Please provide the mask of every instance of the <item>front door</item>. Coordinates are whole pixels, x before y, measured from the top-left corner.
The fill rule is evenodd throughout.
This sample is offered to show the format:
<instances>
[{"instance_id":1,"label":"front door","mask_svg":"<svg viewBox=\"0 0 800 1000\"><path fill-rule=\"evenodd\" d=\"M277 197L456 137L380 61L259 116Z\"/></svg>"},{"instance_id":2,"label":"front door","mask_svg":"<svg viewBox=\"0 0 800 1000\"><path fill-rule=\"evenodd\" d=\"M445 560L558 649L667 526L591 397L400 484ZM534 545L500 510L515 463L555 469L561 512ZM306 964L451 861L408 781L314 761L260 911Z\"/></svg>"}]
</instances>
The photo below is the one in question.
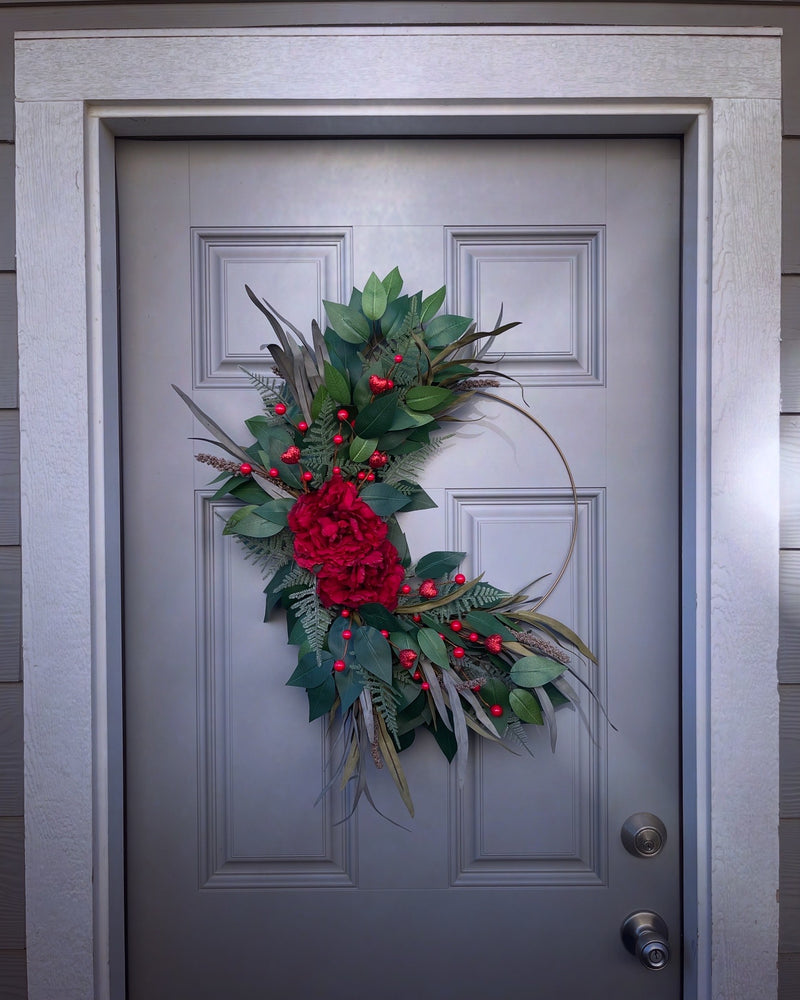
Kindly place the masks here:
<instances>
[{"instance_id":1,"label":"front door","mask_svg":"<svg viewBox=\"0 0 800 1000\"><path fill-rule=\"evenodd\" d=\"M676 1000L680 995L678 284L680 151L678 140L358 139L118 143L123 435L128 977L131 1000L170 998L478 998L486 995ZM379 807L403 826L392 825L362 802L348 821L346 796L335 791L315 805L332 751L321 719L309 726L303 689L284 686L297 658L282 621L263 622L263 580L223 528L230 501L212 499L209 469L194 461L205 433L169 387L177 383L242 444L250 440L242 424L260 405L241 367L270 372L260 347L272 334L243 291L248 284L303 330L324 319L322 299L343 300L375 270L381 277L398 264L409 292L448 285L447 309L492 325L499 310L523 323L492 348L567 456L579 490L577 543L567 571L542 610L572 625L598 654L599 668L574 664L599 695L614 729L586 694L588 725L567 708L559 710L556 753L541 728L526 726L534 757L474 742L463 789L434 743L421 737L402 755L417 813L410 821L385 772L370 781ZM572 499L563 465L549 442L516 412L485 399L422 470L420 481L439 506L402 516L413 555L439 549L466 549L471 571L510 592L560 568L571 538ZM629 913L655 910L668 924L673 958L662 971L651 971L623 948L619 929ZM645 810L666 824L667 842L655 856L640 857L625 850L619 833L627 817ZM519 387L492 390L520 403Z\"/></svg>"}]
</instances>

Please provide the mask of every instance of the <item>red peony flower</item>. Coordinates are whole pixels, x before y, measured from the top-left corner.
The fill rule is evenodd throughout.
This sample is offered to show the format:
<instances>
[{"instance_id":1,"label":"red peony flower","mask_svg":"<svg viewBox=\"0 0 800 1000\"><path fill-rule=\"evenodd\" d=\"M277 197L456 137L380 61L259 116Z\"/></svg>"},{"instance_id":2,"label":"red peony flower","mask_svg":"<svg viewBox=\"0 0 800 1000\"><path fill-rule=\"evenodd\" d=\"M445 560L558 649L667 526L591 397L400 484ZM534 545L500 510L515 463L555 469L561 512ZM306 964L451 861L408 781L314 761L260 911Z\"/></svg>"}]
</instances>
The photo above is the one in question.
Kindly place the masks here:
<instances>
[{"instance_id":1,"label":"red peony flower","mask_svg":"<svg viewBox=\"0 0 800 1000\"><path fill-rule=\"evenodd\" d=\"M337 477L325 483L317 490L301 495L289 513L288 523L295 536L294 551L297 563L318 576L318 592L323 605L344 604L351 608L374 602L383 604L391 611L397 606L398 590L405 574L395 548L386 538L388 529L386 523L359 497L354 484Z\"/></svg>"}]
</instances>

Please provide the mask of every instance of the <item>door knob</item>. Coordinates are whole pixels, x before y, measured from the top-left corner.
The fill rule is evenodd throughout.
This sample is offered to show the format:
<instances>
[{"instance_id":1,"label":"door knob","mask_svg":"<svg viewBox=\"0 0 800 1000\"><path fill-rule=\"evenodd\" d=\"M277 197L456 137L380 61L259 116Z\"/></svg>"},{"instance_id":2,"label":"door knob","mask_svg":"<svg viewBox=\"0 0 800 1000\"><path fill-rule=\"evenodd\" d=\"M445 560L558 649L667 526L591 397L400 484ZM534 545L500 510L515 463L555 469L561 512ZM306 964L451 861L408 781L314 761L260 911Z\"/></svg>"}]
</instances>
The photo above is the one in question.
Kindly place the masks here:
<instances>
[{"instance_id":1,"label":"door knob","mask_svg":"<svg viewBox=\"0 0 800 1000\"><path fill-rule=\"evenodd\" d=\"M657 914L651 911L636 911L628 916L623 923L621 930L622 940L627 950L638 958L645 967L654 971L662 970L670 961L670 950L668 942L668 929L663 919Z\"/></svg>"}]
</instances>

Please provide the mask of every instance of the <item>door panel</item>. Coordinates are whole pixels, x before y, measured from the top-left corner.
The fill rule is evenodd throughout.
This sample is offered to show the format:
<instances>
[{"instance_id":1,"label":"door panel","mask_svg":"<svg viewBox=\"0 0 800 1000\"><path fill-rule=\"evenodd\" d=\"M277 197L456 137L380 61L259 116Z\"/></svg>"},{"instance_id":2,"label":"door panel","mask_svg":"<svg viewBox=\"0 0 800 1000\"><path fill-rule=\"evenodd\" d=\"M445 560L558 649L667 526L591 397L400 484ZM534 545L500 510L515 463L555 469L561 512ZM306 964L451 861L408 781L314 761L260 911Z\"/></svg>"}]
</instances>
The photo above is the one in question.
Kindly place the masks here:
<instances>
[{"instance_id":1,"label":"door panel","mask_svg":"<svg viewBox=\"0 0 800 1000\"><path fill-rule=\"evenodd\" d=\"M535 985L540 994L675 1000L679 996L678 255L680 148L678 141L399 140L119 143L126 650L126 739L129 984L131 997L361 996L473 997ZM363 805L345 824L346 794L337 792L313 805L335 753L322 723L308 724L304 692L284 686L296 658L281 621L263 624L263 580L222 528L229 502L210 500L208 468L193 461L203 432L169 387L174 381L239 439L259 402L239 366L268 371L260 347L270 332L243 292L246 282L303 329L322 316L322 298L342 299L374 269L382 275L397 263L411 292L448 283L448 308L492 325L500 308L524 324L496 346L532 408L565 449L579 488L578 534L575 557L543 610L571 624L599 654L600 670L581 669L608 706L612 731L588 694L582 701L591 726L562 709L555 756L542 729L527 726L534 759L474 740L463 790L433 742L421 736L402 757L417 811L410 822L385 772L370 781L380 808L408 828L395 827ZM439 507L404 516L412 555L440 548L466 549L472 571L511 591L559 568L569 544L572 504L563 467L551 446L514 412L485 399L480 424L464 424L424 469L422 483ZM633 909L656 909L671 927L674 961L658 975L643 969L621 946L618 927ZM618 832L629 813L656 812L670 831L665 851L646 862L624 852ZM518 388L495 390L518 401Z\"/></svg>"}]
</instances>

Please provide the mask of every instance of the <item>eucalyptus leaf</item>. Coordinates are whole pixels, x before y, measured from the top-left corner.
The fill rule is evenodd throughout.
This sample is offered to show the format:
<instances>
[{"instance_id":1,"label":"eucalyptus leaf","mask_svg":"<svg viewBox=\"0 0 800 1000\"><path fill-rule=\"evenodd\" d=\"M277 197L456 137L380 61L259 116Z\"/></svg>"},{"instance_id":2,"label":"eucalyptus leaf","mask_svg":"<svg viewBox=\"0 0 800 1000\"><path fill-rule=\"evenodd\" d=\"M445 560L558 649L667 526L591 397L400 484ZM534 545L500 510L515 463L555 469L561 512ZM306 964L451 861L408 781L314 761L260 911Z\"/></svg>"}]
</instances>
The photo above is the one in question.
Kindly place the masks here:
<instances>
[{"instance_id":1,"label":"eucalyptus leaf","mask_svg":"<svg viewBox=\"0 0 800 1000\"><path fill-rule=\"evenodd\" d=\"M434 663L443 668L449 668L449 660L446 647L444 642L439 635L437 631L429 628L423 628L418 630L417 639L421 652L426 656Z\"/></svg>"},{"instance_id":2,"label":"eucalyptus leaf","mask_svg":"<svg viewBox=\"0 0 800 1000\"><path fill-rule=\"evenodd\" d=\"M348 619L338 616L332 623L328 632L327 641L328 648L332 655L337 659L341 659L345 657L345 650L348 642L342 637L342 632L352 627Z\"/></svg>"},{"instance_id":3,"label":"eucalyptus leaf","mask_svg":"<svg viewBox=\"0 0 800 1000\"><path fill-rule=\"evenodd\" d=\"M333 661L332 657L319 656L314 652L310 652L301 657L295 670L286 682L287 686L297 686L307 688L312 688L323 684L330 673Z\"/></svg>"},{"instance_id":4,"label":"eucalyptus leaf","mask_svg":"<svg viewBox=\"0 0 800 1000\"><path fill-rule=\"evenodd\" d=\"M366 670L380 679L391 685L392 681L392 661L391 648L381 632L370 626L361 626L353 630L353 650L358 663Z\"/></svg>"},{"instance_id":5,"label":"eucalyptus leaf","mask_svg":"<svg viewBox=\"0 0 800 1000\"><path fill-rule=\"evenodd\" d=\"M349 450L349 456L352 461L358 463L365 463L377 448L378 438L367 439L357 436L351 442Z\"/></svg>"},{"instance_id":6,"label":"eucalyptus leaf","mask_svg":"<svg viewBox=\"0 0 800 1000\"><path fill-rule=\"evenodd\" d=\"M487 611L475 610L469 613L464 619L465 624L471 629L485 636L493 634L499 634L504 641L515 641L515 637L512 631L505 626L493 615Z\"/></svg>"},{"instance_id":7,"label":"eucalyptus leaf","mask_svg":"<svg viewBox=\"0 0 800 1000\"><path fill-rule=\"evenodd\" d=\"M333 399L340 404L347 405L351 404L351 391L348 377L332 364L328 362L324 362L325 387Z\"/></svg>"},{"instance_id":8,"label":"eucalyptus leaf","mask_svg":"<svg viewBox=\"0 0 800 1000\"><path fill-rule=\"evenodd\" d=\"M424 386L414 386L407 391L405 399L406 406L411 410L424 412L438 410L450 405L460 398L450 390L441 386L428 385Z\"/></svg>"},{"instance_id":9,"label":"eucalyptus leaf","mask_svg":"<svg viewBox=\"0 0 800 1000\"><path fill-rule=\"evenodd\" d=\"M438 506L434 500L420 487L416 486L411 494L406 497L406 504L400 509L404 512L429 509L433 509Z\"/></svg>"},{"instance_id":10,"label":"eucalyptus leaf","mask_svg":"<svg viewBox=\"0 0 800 1000\"><path fill-rule=\"evenodd\" d=\"M255 514L282 527L286 526L289 512L296 502L293 498L291 499L283 499L271 500L256 508Z\"/></svg>"},{"instance_id":11,"label":"eucalyptus leaf","mask_svg":"<svg viewBox=\"0 0 800 1000\"><path fill-rule=\"evenodd\" d=\"M349 670L335 672L334 676L336 687L340 697L342 713L346 713L351 706L357 701L364 687L364 683L353 670Z\"/></svg>"},{"instance_id":12,"label":"eucalyptus leaf","mask_svg":"<svg viewBox=\"0 0 800 1000\"><path fill-rule=\"evenodd\" d=\"M264 593L266 597L264 622L268 622L274 608L280 603L284 583L287 577L293 568L292 563L287 563L276 571L265 588Z\"/></svg>"},{"instance_id":13,"label":"eucalyptus leaf","mask_svg":"<svg viewBox=\"0 0 800 1000\"><path fill-rule=\"evenodd\" d=\"M468 330L472 322L471 318L445 314L434 318L429 322L425 330L425 341L431 348L441 348L453 343Z\"/></svg>"},{"instance_id":14,"label":"eucalyptus leaf","mask_svg":"<svg viewBox=\"0 0 800 1000\"><path fill-rule=\"evenodd\" d=\"M393 631L401 627L399 619L389 612L384 605L377 603L364 603L359 609L359 614L365 623L379 630Z\"/></svg>"},{"instance_id":15,"label":"eucalyptus leaf","mask_svg":"<svg viewBox=\"0 0 800 1000\"><path fill-rule=\"evenodd\" d=\"M399 295L402 289L403 280L398 267L396 266L383 279L382 283L386 292L388 303L394 301Z\"/></svg>"},{"instance_id":16,"label":"eucalyptus leaf","mask_svg":"<svg viewBox=\"0 0 800 1000\"><path fill-rule=\"evenodd\" d=\"M425 324L434 317L445 300L446 294L446 286L443 286L425 298L422 302L420 312L420 323Z\"/></svg>"},{"instance_id":17,"label":"eucalyptus leaf","mask_svg":"<svg viewBox=\"0 0 800 1000\"><path fill-rule=\"evenodd\" d=\"M361 490L359 495L378 516L385 518L405 507L408 498L392 486L381 482L375 482L368 485Z\"/></svg>"},{"instance_id":18,"label":"eucalyptus leaf","mask_svg":"<svg viewBox=\"0 0 800 1000\"><path fill-rule=\"evenodd\" d=\"M337 694L334 678L330 672L324 682L317 686L307 690L309 706L309 722L328 713L333 706Z\"/></svg>"},{"instance_id":19,"label":"eucalyptus leaf","mask_svg":"<svg viewBox=\"0 0 800 1000\"><path fill-rule=\"evenodd\" d=\"M513 665L510 672L511 679L520 687L533 689L542 686L562 674L566 668L564 665L547 657L535 654L531 654L517 660Z\"/></svg>"},{"instance_id":20,"label":"eucalyptus leaf","mask_svg":"<svg viewBox=\"0 0 800 1000\"><path fill-rule=\"evenodd\" d=\"M466 552L436 551L423 556L417 563L415 569L415 575L424 578L439 578L451 572L458 567L466 556Z\"/></svg>"},{"instance_id":21,"label":"eucalyptus leaf","mask_svg":"<svg viewBox=\"0 0 800 1000\"><path fill-rule=\"evenodd\" d=\"M266 538L277 534L283 529L283 525L265 519L259 516L249 504L248 506L235 513L229 518L223 530L223 534L228 535L234 534L254 538Z\"/></svg>"},{"instance_id":22,"label":"eucalyptus leaf","mask_svg":"<svg viewBox=\"0 0 800 1000\"><path fill-rule=\"evenodd\" d=\"M383 284L376 274L372 271L365 285L362 293L361 310L368 319L376 321L382 317L388 304L388 296Z\"/></svg>"},{"instance_id":23,"label":"eucalyptus leaf","mask_svg":"<svg viewBox=\"0 0 800 1000\"><path fill-rule=\"evenodd\" d=\"M362 438L377 438L390 429L398 405L399 397L397 391L391 391L378 396L358 413L354 426L355 433Z\"/></svg>"},{"instance_id":24,"label":"eucalyptus leaf","mask_svg":"<svg viewBox=\"0 0 800 1000\"><path fill-rule=\"evenodd\" d=\"M531 692L523 688L519 688L509 691L509 701L511 709L520 720L527 723L543 726L544 722L542 711L538 701Z\"/></svg>"},{"instance_id":25,"label":"eucalyptus leaf","mask_svg":"<svg viewBox=\"0 0 800 1000\"><path fill-rule=\"evenodd\" d=\"M352 307L329 301L323 299L323 304L327 313L331 326L341 339L352 344L360 344L365 343L369 340L371 332L368 321L363 314Z\"/></svg>"}]
</instances>

